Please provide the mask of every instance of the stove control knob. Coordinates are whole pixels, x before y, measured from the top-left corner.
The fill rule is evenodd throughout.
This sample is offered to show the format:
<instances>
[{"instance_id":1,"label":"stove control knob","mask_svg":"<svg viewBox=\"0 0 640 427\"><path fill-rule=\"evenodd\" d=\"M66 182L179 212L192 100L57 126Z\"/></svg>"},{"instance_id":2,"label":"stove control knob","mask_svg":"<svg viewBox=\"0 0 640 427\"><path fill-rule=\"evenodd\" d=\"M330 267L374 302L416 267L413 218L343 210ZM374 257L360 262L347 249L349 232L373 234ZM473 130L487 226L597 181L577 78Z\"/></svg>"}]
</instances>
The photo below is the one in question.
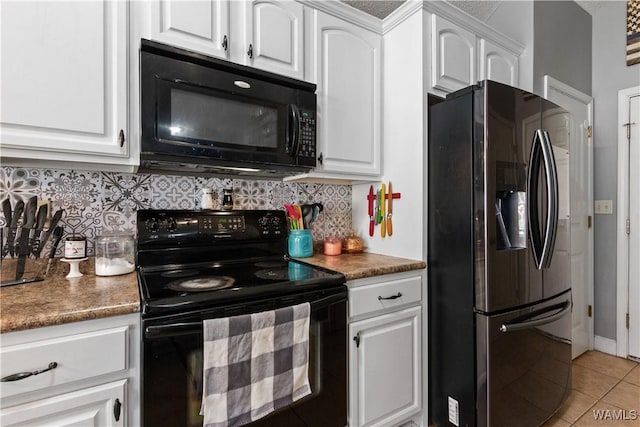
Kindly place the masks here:
<instances>
[{"instance_id":1,"label":"stove control knob","mask_svg":"<svg viewBox=\"0 0 640 427\"><path fill-rule=\"evenodd\" d=\"M154 218L146 220L146 227L148 231L153 232L158 232L159 228L159 222Z\"/></svg>"},{"instance_id":2,"label":"stove control knob","mask_svg":"<svg viewBox=\"0 0 640 427\"><path fill-rule=\"evenodd\" d=\"M177 223L174 218L170 218L168 221L167 226L167 230L170 232L175 232L177 229Z\"/></svg>"}]
</instances>

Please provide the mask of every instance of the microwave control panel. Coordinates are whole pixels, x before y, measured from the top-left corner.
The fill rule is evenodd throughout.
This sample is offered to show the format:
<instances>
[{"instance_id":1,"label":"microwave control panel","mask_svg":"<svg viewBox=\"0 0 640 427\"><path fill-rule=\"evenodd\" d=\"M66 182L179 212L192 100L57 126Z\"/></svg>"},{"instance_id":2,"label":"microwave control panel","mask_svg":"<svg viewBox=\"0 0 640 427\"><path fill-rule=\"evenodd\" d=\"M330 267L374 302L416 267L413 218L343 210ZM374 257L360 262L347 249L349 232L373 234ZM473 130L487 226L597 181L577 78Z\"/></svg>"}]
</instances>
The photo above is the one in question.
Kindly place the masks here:
<instances>
[{"instance_id":1,"label":"microwave control panel","mask_svg":"<svg viewBox=\"0 0 640 427\"><path fill-rule=\"evenodd\" d=\"M315 166L316 148L316 126L315 113L310 111L302 110L300 116L300 140L299 144L298 157L301 157L314 159L314 164Z\"/></svg>"}]
</instances>

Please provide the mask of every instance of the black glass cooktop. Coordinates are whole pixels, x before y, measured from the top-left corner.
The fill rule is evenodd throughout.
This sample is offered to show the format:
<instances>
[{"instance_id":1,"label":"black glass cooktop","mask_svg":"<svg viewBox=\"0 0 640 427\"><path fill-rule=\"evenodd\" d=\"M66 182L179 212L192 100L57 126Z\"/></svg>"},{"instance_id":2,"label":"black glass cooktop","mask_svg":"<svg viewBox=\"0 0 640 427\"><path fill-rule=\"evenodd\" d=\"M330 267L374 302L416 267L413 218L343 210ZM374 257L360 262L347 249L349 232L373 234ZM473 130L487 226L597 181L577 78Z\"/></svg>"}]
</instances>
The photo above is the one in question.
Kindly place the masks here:
<instances>
[{"instance_id":1,"label":"black glass cooktop","mask_svg":"<svg viewBox=\"0 0 640 427\"><path fill-rule=\"evenodd\" d=\"M174 265L166 268L139 268L139 280L143 305L143 313L162 311L184 310L190 308L209 307L229 302L267 297L292 293L303 292L343 285L346 280L342 274L323 269L292 260L279 259L219 264L214 263L178 266Z\"/></svg>"}]
</instances>

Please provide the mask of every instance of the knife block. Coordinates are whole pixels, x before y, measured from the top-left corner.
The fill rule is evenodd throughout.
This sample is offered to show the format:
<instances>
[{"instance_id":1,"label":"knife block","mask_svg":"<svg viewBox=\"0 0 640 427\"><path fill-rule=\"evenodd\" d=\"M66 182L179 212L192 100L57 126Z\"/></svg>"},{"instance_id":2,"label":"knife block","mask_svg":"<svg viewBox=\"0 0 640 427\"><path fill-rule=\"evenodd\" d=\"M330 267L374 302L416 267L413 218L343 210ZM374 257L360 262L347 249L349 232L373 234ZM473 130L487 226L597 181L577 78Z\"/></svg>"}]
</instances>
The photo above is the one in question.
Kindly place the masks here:
<instances>
[{"instance_id":1,"label":"knife block","mask_svg":"<svg viewBox=\"0 0 640 427\"><path fill-rule=\"evenodd\" d=\"M16 272L18 261L18 257L12 258L5 258L2 262L0 277L0 286L6 286L40 281L44 280L44 275L48 259L44 258L35 259L31 258L26 259L24 273L20 279L16 279Z\"/></svg>"}]
</instances>

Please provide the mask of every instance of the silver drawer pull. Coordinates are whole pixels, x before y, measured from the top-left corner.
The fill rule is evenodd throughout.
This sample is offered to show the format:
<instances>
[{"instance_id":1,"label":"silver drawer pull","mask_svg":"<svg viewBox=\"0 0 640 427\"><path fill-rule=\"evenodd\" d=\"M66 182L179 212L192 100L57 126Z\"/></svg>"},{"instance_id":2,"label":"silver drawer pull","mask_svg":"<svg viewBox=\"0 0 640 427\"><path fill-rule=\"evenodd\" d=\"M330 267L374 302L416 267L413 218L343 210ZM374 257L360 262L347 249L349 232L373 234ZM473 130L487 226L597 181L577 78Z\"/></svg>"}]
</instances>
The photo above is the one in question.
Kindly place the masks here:
<instances>
[{"instance_id":1,"label":"silver drawer pull","mask_svg":"<svg viewBox=\"0 0 640 427\"><path fill-rule=\"evenodd\" d=\"M399 291L397 294L387 297L378 296L378 300L393 300L402 297L402 295Z\"/></svg>"},{"instance_id":2,"label":"silver drawer pull","mask_svg":"<svg viewBox=\"0 0 640 427\"><path fill-rule=\"evenodd\" d=\"M22 372L14 374L4 377L0 380L2 382L8 382L21 380L26 378L46 372L56 368L58 366L57 362L51 362L46 369L33 371L34 372Z\"/></svg>"}]
</instances>

